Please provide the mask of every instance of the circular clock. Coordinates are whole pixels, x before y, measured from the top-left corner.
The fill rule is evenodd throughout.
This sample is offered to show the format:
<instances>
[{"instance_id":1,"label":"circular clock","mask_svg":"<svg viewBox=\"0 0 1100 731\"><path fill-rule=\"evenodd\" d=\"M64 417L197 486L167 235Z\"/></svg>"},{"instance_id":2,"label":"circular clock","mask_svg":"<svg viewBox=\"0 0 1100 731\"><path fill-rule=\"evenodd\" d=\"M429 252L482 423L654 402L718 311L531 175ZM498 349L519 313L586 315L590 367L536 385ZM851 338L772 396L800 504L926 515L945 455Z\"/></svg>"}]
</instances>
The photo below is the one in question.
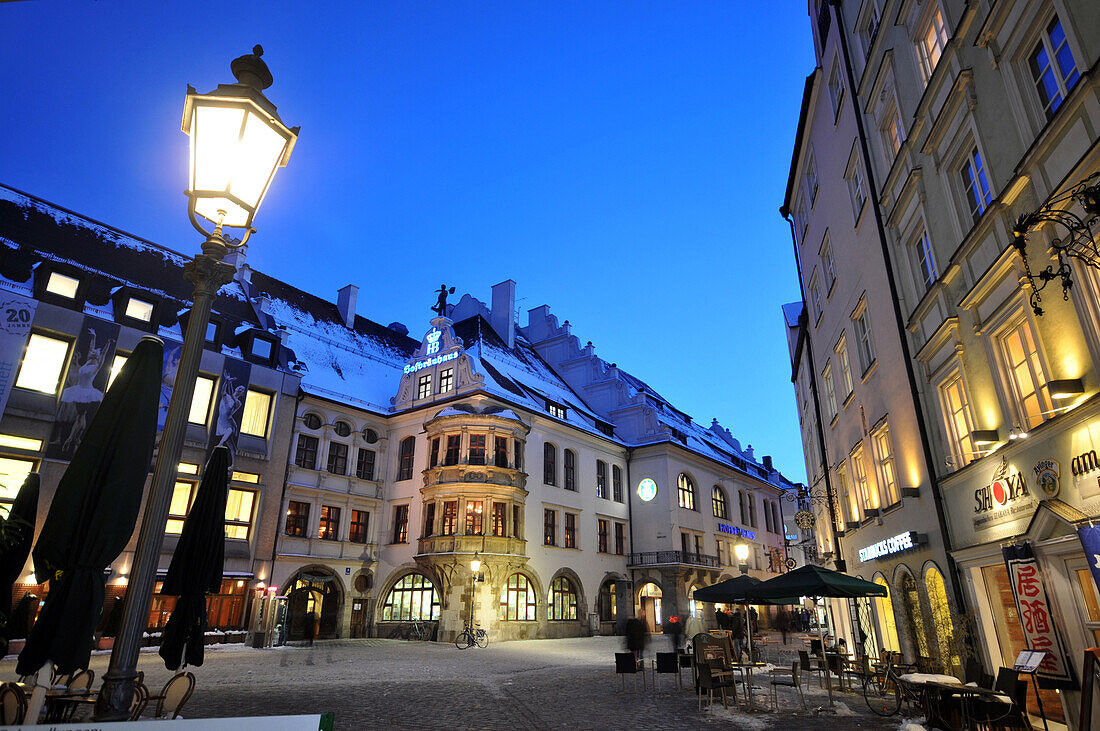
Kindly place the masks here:
<instances>
[{"instance_id":1,"label":"circular clock","mask_svg":"<svg viewBox=\"0 0 1100 731\"><path fill-rule=\"evenodd\" d=\"M651 501L657 495L657 484L652 478L645 478L639 482L637 490L638 495L642 501L647 502Z\"/></svg>"},{"instance_id":2,"label":"circular clock","mask_svg":"<svg viewBox=\"0 0 1100 731\"><path fill-rule=\"evenodd\" d=\"M786 558L785 564L788 569L794 569L797 563L797 561L793 558Z\"/></svg>"},{"instance_id":3,"label":"circular clock","mask_svg":"<svg viewBox=\"0 0 1100 731\"><path fill-rule=\"evenodd\" d=\"M805 510L800 510L795 514L794 521L797 526L802 529L807 530L813 527L815 523L815 517L812 512Z\"/></svg>"}]
</instances>

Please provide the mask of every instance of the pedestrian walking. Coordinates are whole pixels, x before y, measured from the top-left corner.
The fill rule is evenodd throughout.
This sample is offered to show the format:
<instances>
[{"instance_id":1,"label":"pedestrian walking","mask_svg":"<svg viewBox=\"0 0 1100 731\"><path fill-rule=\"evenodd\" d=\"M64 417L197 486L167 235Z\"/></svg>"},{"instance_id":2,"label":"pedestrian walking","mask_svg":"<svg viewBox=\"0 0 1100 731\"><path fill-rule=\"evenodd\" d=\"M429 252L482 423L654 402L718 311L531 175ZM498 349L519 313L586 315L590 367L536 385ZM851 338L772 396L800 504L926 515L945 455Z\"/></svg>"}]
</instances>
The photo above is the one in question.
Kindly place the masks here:
<instances>
[{"instance_id":1,"label":"pedestrian walking","mask_svg":"<svg viewBox=\"0 0 1100 731\"><path fill-rule=\"evenodd\" d=\"M732 618L732 638L737 661L740 662L743 651L743 646L745 638L745 615L739 608L734 614Z\"/></svg>"},{"instance_id":2,"label":"pedestrian walking","mask_svg":"<svg viewBox=\"0 0 1100 731\"><path fill-rule=\"evenodd\" d=\"M679 652L682 647L684 634L684 623L678 615L672 615L668 620L665 632L670 635L674 651Z\"/></svg>"},{"instance_id":3,"label":"pedestrian walking","mask_svg":"<svg viewBox=\"0 0 1100 731\"><path fill-rule=\"evenodd\" d=\"M633 653L637 662L641 662L643 657L644 650L648 636L648 627L645 620L646 617L645 610L640 610L639 615L628 620L625 627L626 643L627 650Z\"/></svg>"},{"instance_id":4,"label":"pedestrian walking","mask_svg":"<svg viewBox=\"0 0 1100 731\"><path fill-rule=\"evenodd\" d=\"M319 622L319 618L315 611L311 611L305 616L304 631L307 642L307 646L312 647L317 634Z\"/></svg>"},{"instance_id":5,"label":"pedestrian walking","mask_svg":"<svg viewBox=\"0 0 1100 731\"><path fill-rule=\"evenodd\" d=\"M781 633L783 645L787 645L787 635L790 628L791 617L785 608L780 608L777 613L776 620L776 627Z\"/></svg>"},{"instance_id":6,"label":"pedestrian walking","mask_svg":"<svg viewBox=\"0 0 1100 731\"><path fill-rule=\"evenodd\" d=\"M728 617L721 607L720 607L715 610L715 615L716 625L719 630L726 629L726 622Z\"/></svg>"}]
</instances>

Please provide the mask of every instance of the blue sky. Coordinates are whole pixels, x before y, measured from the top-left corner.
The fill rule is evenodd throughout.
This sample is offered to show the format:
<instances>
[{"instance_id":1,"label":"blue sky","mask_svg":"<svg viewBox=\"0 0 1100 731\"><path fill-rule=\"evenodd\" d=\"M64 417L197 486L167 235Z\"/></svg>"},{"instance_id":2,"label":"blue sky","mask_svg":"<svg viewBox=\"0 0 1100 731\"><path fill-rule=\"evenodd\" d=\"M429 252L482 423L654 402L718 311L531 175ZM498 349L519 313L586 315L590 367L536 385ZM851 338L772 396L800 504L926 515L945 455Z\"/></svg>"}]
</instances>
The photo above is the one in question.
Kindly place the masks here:
<instances>
[{"instance_id":1,"label":"blue sky","mask_svg":"<svg viewBox=\"0 0 1100 731\"><path fill-rule=\"evenodd\" d=\"M141 3L118 0L0 3L0 82L8 100L0 117L0 182L183 252L196 253L200 240L186 218L187 139L179 129L187 83L204 92L231 80L229 61L261 42L276 83L266 92L288 124L302 126L297 148L258 213L248 261L256 268L330 299L348 282L360 286L359 313L384 324L401 320L416 336L425 329L440 281L488 302L492 284L514 278L522 325L528 309L547 304L604 358L639 376L705 426L714 417L796 481L805 477L780 304L799 298L788 226L779 216L804 80L815 62L804 1L453 2L414 0L330 3L234 2Z\"/></svg>"}]
</instances>

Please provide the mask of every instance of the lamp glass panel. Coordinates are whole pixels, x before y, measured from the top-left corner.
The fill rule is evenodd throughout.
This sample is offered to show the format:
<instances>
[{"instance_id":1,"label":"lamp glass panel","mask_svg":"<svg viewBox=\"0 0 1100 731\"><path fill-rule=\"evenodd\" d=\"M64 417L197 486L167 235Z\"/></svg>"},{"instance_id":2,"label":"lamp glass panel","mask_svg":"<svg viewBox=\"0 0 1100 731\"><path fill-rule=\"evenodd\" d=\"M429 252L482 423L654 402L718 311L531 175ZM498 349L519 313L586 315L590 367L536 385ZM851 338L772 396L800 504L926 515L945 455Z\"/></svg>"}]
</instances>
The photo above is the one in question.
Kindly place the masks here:
<instances>
[{"instance_id":1,"label":"lamp glass panel","mask_svg":"<svg viewBox=\"0 0 1100 731\"><path fill-rule=\"evenodd\" d=\"M241 138L231 186L231 192L255 210L261 201L270 179L282 156L285 140L281 134L256 113L250 111Z\"/></svg>"},{"instance_id":2,"label":"lamp glass panel","mask_svg":"<svg viewBox=\"0 0 1100 731\"><path fill-rule=\"evenodd\" d=\"M207 192L224 193L230 190L237 161L237 149L246 112L240 108L220 106L208 106L198 103L195 108L191 132L191 172L192 192L199 193ZM202 197L196 200L196 213L217 222L219 209L227 212L222 222L228 226L244 226L248 221L248 212L225 197Z\"/></svg>"}]
</instances>

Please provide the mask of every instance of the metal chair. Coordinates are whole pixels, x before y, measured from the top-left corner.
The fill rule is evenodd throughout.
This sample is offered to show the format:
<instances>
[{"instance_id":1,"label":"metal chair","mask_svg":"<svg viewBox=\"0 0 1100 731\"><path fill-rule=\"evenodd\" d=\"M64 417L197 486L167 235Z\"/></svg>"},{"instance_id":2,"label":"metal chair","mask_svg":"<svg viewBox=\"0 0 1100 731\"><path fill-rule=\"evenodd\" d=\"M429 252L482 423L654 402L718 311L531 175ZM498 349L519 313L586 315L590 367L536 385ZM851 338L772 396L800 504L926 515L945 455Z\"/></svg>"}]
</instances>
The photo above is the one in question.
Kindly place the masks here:
<instances>
[{"instance_id":1,"label":"metal chair","mask_svg":"<svg viewBox=\"0 0 1100 731\"><path fill-rule=\"evenodd\" d=\"M90 669L85 669L72 676L67 684L66 692L70 694L88 695L94 682L95 672Z\"/></svg>"},{"instance_id":2,"label":"metal chair","mask_svg":"<svg viewBox=\"0 0 1100 731\"><path fill-rule=\"evenodd\" d=\"M0 688L0 725L17 725L23 722L27 709L28 702L26 694L23 689L12 683L4 683Z\"/></svg>"},{"instance_id":3,"label":"metal chair","mask_svg":"<svg viewBox=\"0 0 1100 731\"><path fill-rule=\"evenodd\" d=\"M150 696L149 701L157 701L154 716L156 718L167 718L174 719L179 716L180 712L193 693L195 686L195 675L190 672L183 672L176 675L166 683L160 695L156 696ZM172 712L170 716L165 715L168 711Z\"/></svg>"},{"instance_id":4,"label":"metal chair","mask_svg":"<svg viewBox=\"0 0 1100 731\"><path fill-rule=\"evenodd\" d=\"M639 663L632 652L615 653L615 658L616 674L620 674L622 681L622 688L625 692L625 675L630 674L634 675L634 692L637 692L637 674L641 671L643 678L643 691L646 685L644 664Z\"/></svg>"},{"instance_id":5,"label":"metal chair","mask_svg":"<svg viewBox=\"0 0 1100 731\"><path fill-rule=\"evenodd\" d=\"M680 663L675 652L657 652L655 658L655 675L654 690L659 690L659 678L661 674L676 674L679 688L682 688L682 678L680 672Z\"/></svg>"},{"instance_id":6,"label":"metal chair","mask_svg":"<svg viewBox=\"0 0 1100 731\"><path fill-rule=\"evenodd\" d=\"M823 687L824 683L824 677L825 667L819 659L816 665L811 662L808 651L800 650L798 652L800 666L803 671L808 674L817 674L819 681L819 687Z\"/></svg>"},{"instance_id":7,"label":"metal chair","mask_svg":"<svg viewBox=\"0 0 1100 731\"><path fill-rule=\"evenodd\" d=\"M804 711L807 707L801 687L799 673L799 661L793 661L792 664L790 678L778 677L773 676L771 683L773 702L773 707L777 712L778 708L778 686L792 687L797 690Z\"/></svg>"},{"instance_id":8,"label":"metal chair","mask_svg":"<svg viewBox=\"0 0 1100 731\"><path fill-rule=\"evenodd\" d=\"M711 660L697 664L699 687L700 691L706 691L708 702L708 714L713 707L714 697L714 691L718 690L721 692L723 707L727 707L726 689L732 689L735 704L736 702L736 681L732 679L722 679L714 676L712 671L723 669L724 663L720 660ZM698 693L699 708L701 711L703 695Z\"/></svg>"},{"instance_id":9,"label":"metal chair","mask_svg":"<svg viewBox=\"0 0 1100 731\"><path fill-rule=\"evenodd\" d=\"M143 672L139 671L134 683L134 693L131 703L129 720L134 721L139 720L148 704L149 698L149 692L147 687L143 681Z\"/></svg>"}]
</instances>

